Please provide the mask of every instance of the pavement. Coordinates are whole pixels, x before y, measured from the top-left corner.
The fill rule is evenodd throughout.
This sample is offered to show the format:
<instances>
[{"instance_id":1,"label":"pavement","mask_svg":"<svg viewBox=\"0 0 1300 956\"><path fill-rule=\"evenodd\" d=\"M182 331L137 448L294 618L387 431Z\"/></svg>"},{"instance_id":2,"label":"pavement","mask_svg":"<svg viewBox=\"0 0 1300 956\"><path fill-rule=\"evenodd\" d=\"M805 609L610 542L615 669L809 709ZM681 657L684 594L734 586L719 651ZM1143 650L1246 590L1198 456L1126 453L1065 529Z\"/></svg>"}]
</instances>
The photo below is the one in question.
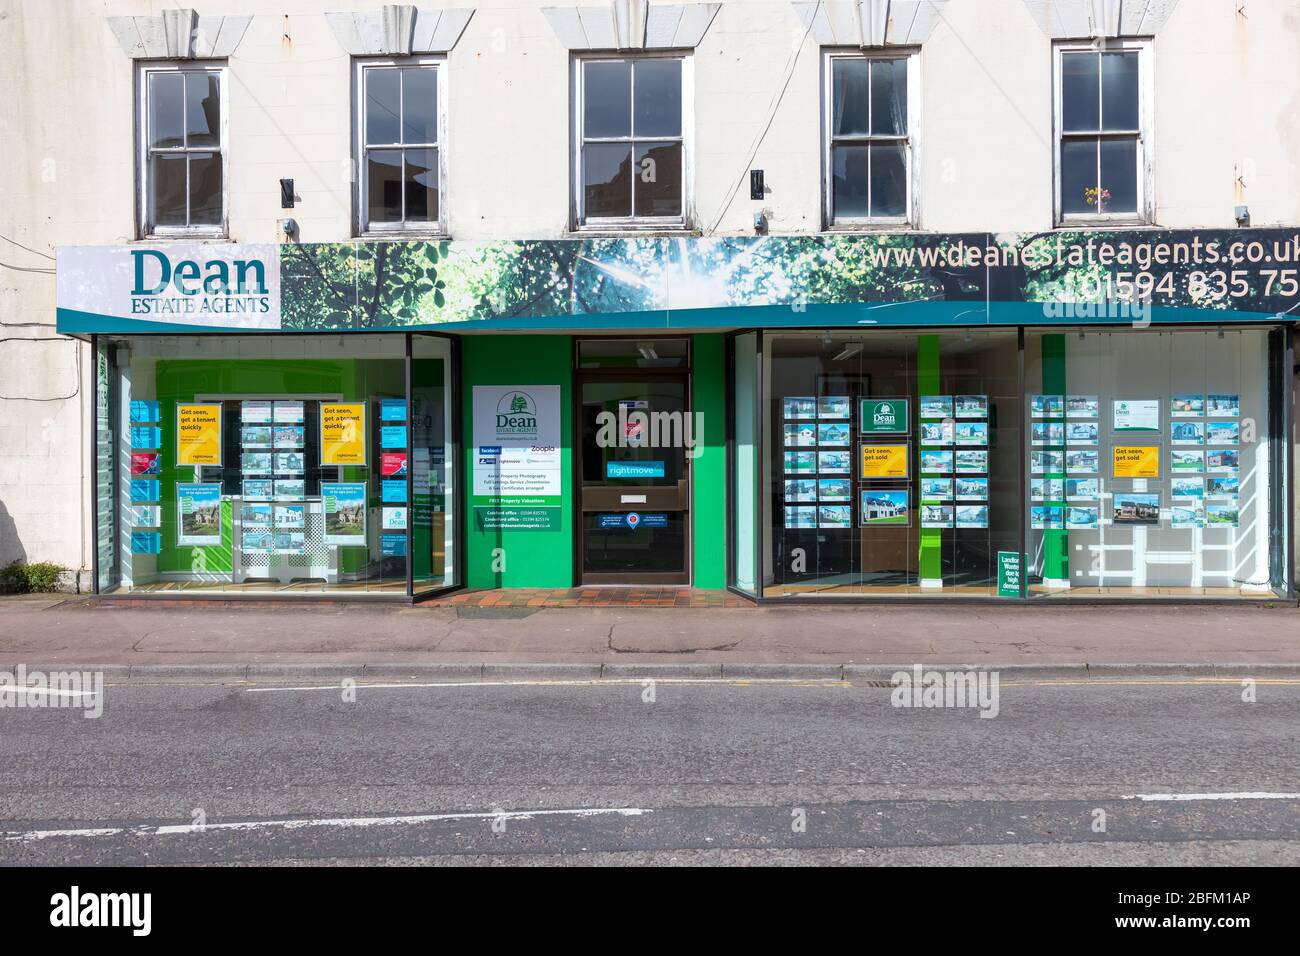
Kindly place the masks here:
<instances>
[{"instance_id":1,"label":"pavement","mask_svg":"<svg viewBox=\"0 0 1300 956\"><path fill-rule=\"evenodd\" d=\"M341 694L339 684L107 682L98 719L87 719L80 701L0 708L0 865L447 863L724 863L1224 865L1300 865L1300 680L1260 681L1250 702L1232 682L1003 679L993 720L970 708L901 708L874 682L657 681L651 693L638 681L460 682L366 686ZM1097 918L1098 899L1075 895L1061 902L1076 917ZM1134 874L1115 876L1116 889L1134 890Z\"/></svg>"},{"instance_id":2,"label":"pavement","mask_svg":"<svg viewBox=\"0 0 1300 956\"><path fill-rule=\"evenodd\" d=\"M108 602L51 595L0 597L0 671L15 667L94 666L116 676L229 677L332 675L410 676L427 674L474 679L543 676L602 678L645 676L839 678L887 673L910 664L973 666L1071 675L1238 676L1256 672L1300 675L1300 609L1291 604L1096 606L876 605L821 607L528 607L319 604Z\"/></svg>"}]
</instances>

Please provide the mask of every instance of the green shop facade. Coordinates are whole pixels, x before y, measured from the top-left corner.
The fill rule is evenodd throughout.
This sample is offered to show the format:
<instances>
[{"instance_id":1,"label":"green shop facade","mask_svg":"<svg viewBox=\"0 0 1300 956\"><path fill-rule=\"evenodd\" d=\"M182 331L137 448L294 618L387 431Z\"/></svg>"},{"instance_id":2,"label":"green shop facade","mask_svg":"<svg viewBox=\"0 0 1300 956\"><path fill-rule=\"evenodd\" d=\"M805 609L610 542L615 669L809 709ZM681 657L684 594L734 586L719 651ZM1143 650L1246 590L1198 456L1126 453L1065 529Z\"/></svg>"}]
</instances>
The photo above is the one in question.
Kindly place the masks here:
<instances>
[{"instance_id":1,"label":"green shop facade","mask_svg":"<svg viewBox=\"0 0 1300 956\"><path fill-rule=\"evenodd\" d=\"M175 243L59 249L57 329L92 342L96 367L93 440L97 594L419 599L457 589L648 585L727 589L759 601L971 600L1294 600L1293 322L1300 307L1300 234L1266 230L610 238L482 242L427 241L265 245Z\"/></svg>"}]
</instances>

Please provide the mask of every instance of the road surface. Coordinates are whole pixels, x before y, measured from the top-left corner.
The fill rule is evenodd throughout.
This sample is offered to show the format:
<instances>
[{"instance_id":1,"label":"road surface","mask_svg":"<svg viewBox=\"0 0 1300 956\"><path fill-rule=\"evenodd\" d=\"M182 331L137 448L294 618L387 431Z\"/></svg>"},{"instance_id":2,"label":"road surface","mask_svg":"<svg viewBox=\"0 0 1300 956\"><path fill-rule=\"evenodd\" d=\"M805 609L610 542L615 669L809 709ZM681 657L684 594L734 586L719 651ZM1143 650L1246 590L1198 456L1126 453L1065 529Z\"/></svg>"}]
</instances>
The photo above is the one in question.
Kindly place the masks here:
<instances>
[{"instance_id":1,"label":"road surface","mask_svg":"<svg viewBox=\"0 0 1300 956\"><path fill-rule=\"evenodd\" d=\"M356 686L354 699L338 684L323 680L306 685L127 682L106 687L102 717L88 720L79 707L0 707L0 864L339 863L655 863L1300 864L1300 681L1260 682L1248 703L1237 681L1037 681L1020 678L1001 682L997 717L981 718L977 709L894 708L889 687L833 682L630 682L447 683L429 686Z\"/></svg>"}]
</instances>

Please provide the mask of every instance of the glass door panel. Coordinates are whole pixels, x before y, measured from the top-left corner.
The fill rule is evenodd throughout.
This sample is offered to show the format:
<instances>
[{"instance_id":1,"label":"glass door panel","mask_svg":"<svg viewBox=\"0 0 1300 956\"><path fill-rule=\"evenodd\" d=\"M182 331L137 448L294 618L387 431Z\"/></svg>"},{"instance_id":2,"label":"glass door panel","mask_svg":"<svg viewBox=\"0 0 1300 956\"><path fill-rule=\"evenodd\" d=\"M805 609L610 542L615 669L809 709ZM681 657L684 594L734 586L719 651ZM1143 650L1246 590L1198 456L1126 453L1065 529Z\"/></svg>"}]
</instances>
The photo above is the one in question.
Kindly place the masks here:
<instances>
[{"instance_id":1,"label":"glass door panel","mask_svg":"<svg viewBox=\"0 0 1300 956\"><path fill-rule=\"evenodd\" d=\"M689 539L689 466L686 448L692 439L688 402L688 380L685 374L665 374L636 378L587 373L580 383L582 518L581 566L583 582L688 584L687 544Z\"/></svg>"}]
</instances>

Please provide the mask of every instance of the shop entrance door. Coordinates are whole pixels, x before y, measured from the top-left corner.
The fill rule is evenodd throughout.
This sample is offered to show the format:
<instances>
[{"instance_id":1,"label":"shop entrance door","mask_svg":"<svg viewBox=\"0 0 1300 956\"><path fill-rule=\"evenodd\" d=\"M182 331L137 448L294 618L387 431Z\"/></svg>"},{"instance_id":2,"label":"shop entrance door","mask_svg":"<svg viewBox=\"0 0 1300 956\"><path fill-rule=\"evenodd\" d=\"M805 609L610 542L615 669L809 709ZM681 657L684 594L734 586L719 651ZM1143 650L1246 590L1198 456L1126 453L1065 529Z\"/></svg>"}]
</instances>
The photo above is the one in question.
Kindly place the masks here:
<instances>
[{"instance_id":1,"label":"shop entrance door","mask_svg":"<svg viewBox=\"0 0 1300 956\"><path fill-rule=\"evenodd\" d=\"M690 492L688 444L695 439L689 408L689 373L682 367L620 369L579 367L576 390L581 437L579 445L579 574L583 584L689 584L690 576L688 560Z\"/></svg>"}]
</instances>

